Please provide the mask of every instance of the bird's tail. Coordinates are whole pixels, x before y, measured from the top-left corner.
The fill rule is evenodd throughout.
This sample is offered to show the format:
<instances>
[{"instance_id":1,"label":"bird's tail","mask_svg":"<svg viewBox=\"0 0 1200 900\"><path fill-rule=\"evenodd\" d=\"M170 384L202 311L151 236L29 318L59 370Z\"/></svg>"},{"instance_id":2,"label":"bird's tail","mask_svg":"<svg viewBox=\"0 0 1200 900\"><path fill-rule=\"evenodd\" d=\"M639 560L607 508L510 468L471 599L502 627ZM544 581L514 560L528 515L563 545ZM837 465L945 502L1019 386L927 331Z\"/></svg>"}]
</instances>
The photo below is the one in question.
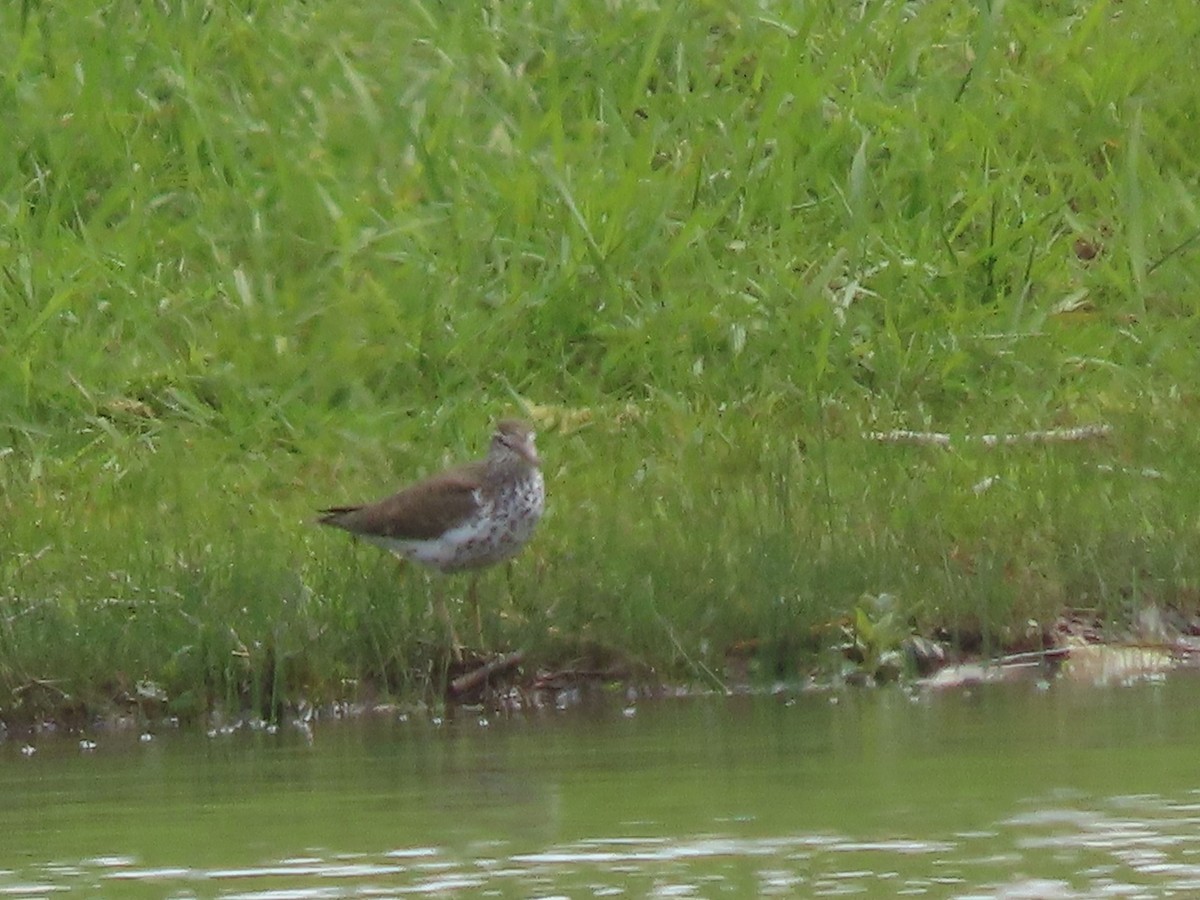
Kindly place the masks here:
<instances>
[{"instance_id":1,"label":"bird's tail","mask_svg":"<svg viewBox=\"0 0 1200 900\"><path fill-rule=\"evenodd\" d=\"M342 506L340 507L333 507L319 510L319 517L313 521L317 524L345 528L347 523L346 519L360 510L362 506Z\"/></svg>"}]
</instances>

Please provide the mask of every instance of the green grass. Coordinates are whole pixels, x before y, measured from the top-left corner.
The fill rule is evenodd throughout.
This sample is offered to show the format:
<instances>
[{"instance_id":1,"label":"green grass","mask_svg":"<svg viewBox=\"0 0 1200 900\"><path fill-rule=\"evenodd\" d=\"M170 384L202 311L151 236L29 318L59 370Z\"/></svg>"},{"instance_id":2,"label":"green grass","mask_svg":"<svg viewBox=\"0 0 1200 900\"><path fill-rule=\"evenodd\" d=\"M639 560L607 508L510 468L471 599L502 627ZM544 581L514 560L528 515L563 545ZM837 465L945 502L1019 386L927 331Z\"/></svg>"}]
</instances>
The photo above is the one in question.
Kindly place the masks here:
<instances>
[{"instance_id":1,"label":"green grass","mask_svg":"<svg viewBox=\"0 0 1200 900\"><path fill-rule=\"evenodd\" d=\"M179 714L380 695L423 696L439 681L442 638L422 576L308 524L315 506L373 498L452 459L482 452L491 419L528 406L540 424L552 505L537 539L511 570L483 578L487 639L494 647L523 646L545 663L610 653L672 678L705 678L735 645L754 645L760 677L797 677L836 639L837 624L882 593L894 596L907 626L997 648L1066 607L1089 607L1118 622L1148 601L1194 609L1200 582L1194 438L1200 425L1200 166L1194 61L1200 10L1191 0L1027 4L875 1L853 4L462 4L26 3L0 7L0 416L0 708L30 712L152 692ZM866 432L902 427L968 434L1108 423L1108 439L1068 445L941 449L873 443Z\"/></svg>"}]
</instances>

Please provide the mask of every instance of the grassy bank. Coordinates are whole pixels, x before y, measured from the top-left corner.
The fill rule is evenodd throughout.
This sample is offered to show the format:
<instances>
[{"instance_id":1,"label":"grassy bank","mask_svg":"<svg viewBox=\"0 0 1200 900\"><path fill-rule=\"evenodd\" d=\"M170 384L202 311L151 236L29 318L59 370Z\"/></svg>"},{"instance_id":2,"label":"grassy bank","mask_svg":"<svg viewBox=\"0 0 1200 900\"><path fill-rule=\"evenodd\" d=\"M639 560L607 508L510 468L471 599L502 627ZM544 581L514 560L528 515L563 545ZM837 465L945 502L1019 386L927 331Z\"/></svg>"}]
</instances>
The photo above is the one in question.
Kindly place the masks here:
<instances>
[{"instance_id":1,"label":"grassy bank","mask_svg":"<svg viewBox=\"0 0 1200 900\"><path fill-rule=\"evenodd\" d=\"M381 694L425 695L441 676L442 638L422 575L308 524L315 506L372 498L483 446L493 417L524 408L540 425L552 507L535 542L513 567L484 577L485 633L493 648L525 646L535 661L618 658L678 679L720 670L730 647L751 647L761 677L792 676L819 661L845 617L891 594L903 629L945 632L975 646L1002 646L1071 605L1120 620L1150 601L1193 609L1200 584L1196 474L1200 134L1193 60L1200 10L1190 0L982 5L939 0L798 6L545 3L430 6L360 3L11 4L0 10L0 109L8 134L0 162L0 708L22 714L137 695L178 714ZM1112 427L1105 439L990 448L959 439L952 449L874 441L866 433L892 429L1015 433L1096 423Z\"/></svg>"}]
</instances>

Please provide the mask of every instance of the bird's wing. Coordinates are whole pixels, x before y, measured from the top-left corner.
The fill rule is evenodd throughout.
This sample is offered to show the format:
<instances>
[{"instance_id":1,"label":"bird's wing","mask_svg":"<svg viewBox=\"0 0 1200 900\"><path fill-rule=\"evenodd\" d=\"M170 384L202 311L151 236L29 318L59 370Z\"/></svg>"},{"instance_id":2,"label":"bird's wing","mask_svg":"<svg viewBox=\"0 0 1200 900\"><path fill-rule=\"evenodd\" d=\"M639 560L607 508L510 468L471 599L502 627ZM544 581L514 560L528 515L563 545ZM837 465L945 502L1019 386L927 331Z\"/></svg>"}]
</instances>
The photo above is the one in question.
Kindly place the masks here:
<instances>
[{"instance_id":1,"label":"bird's wing","mask_svg":"<svg viewBox=\"0 0 1200 900\"><path fill-rule=\"evenodd\" d=\"M410 540L423 540L435 538L476 512L479 506L478 491L482 483L483 463L468 463L414 484L391 496L374 503L359 506L337 507L323 510L318 522L341 528L360 535Z\"/></svg>"}]
</instances>

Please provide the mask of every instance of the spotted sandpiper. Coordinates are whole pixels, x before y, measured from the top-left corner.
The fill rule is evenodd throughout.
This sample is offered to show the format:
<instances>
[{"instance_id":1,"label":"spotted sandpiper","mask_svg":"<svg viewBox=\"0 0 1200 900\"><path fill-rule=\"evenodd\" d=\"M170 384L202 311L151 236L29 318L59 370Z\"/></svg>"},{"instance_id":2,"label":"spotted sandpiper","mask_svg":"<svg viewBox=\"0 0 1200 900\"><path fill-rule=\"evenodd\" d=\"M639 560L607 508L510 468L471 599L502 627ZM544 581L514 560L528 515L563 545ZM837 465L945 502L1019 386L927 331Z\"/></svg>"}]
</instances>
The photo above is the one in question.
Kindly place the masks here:
<instances>
[{"instance_id":1,"label":"spotted sandpiper","mask_svg":"<svg viewBox=\"0 0 1200 900\"><path fill-rule=\"evenodd\" d=\"M410 485L391 496L370 504L324 509L317 522L343 529L399 556L445 573L478 569L509 559L529 541L544 509L545 489L532 427L522 420L506 419L497 423L486 458L456 466ZM439 599L439 613L449 626L449 615ZM471 599L474 603L475 581L471 583ZM475 604L477 629L479 607Z\"/></svg>"}]
</instances>

